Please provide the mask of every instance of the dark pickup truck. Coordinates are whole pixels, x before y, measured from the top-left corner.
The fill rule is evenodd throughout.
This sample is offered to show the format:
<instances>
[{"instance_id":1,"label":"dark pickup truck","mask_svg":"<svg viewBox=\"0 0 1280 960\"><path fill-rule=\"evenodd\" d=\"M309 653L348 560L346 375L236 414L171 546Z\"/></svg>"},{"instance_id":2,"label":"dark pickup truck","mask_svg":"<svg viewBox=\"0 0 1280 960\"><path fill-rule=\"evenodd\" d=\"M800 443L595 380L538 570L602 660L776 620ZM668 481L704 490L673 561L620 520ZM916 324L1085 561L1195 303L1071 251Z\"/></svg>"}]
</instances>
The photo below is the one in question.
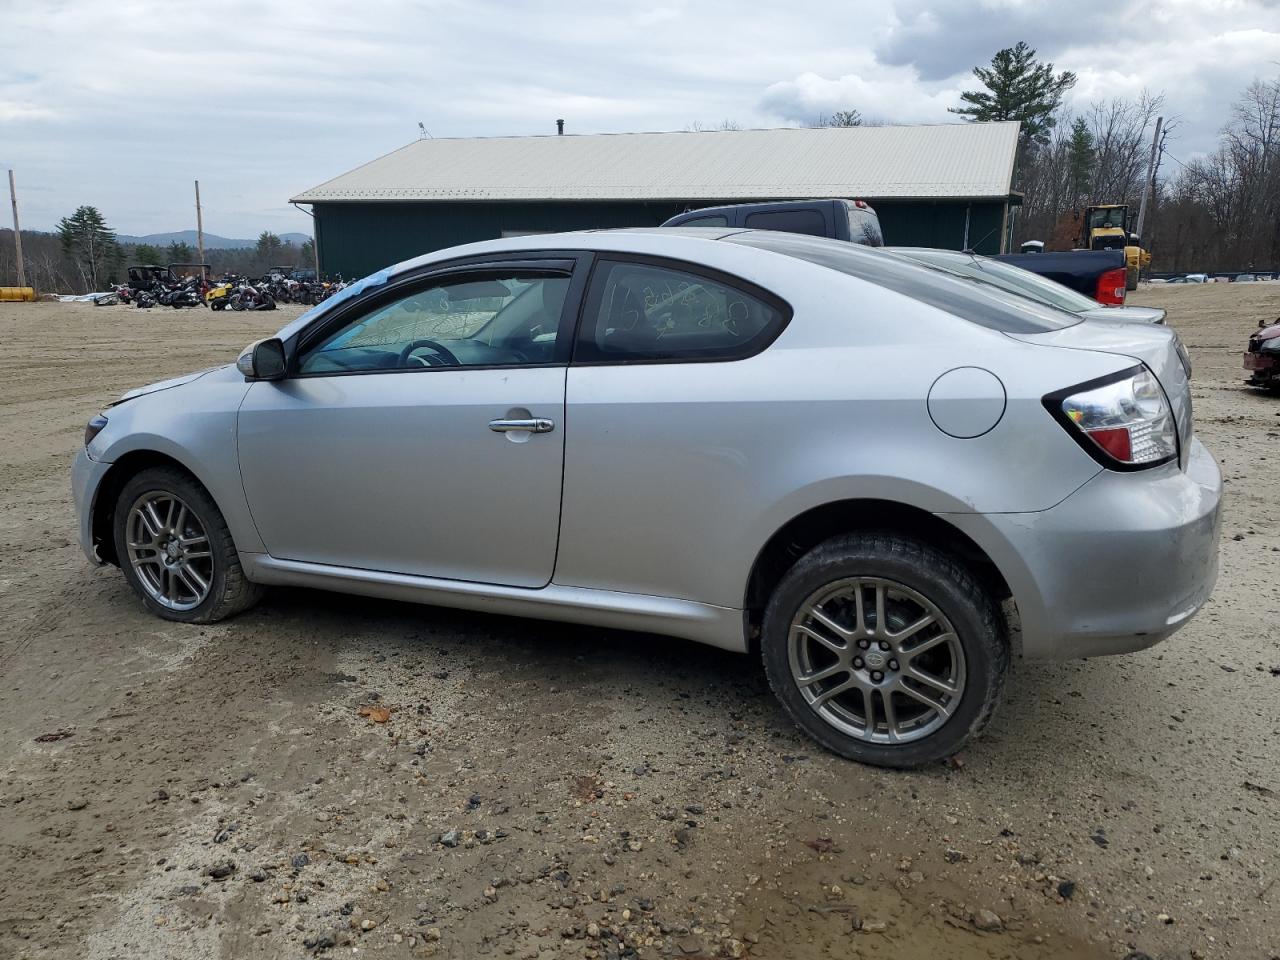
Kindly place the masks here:
<instances>
[{"instance_id":1,"label":"dark pickup truck","mask_svg":"<svg viewBox=\"0 0 1280 960\"><path fill-rule=\"evenodd\" d=\"M816 199L728 205L687 211L664 222L662 227L736 227L746 229L778 230L824 237L875 247L885 246L878 214L864 201L839 199ZM996 258L1058 282L1106 305L1124 305L1126 271L1123 251L1107 250L1025 254L1002 254Z\"/></svg>"},{"instance_id":2,"label":"dark pickup truck","mask_svg":"<svg viewBox=\"0 0 1280 960\"><path fill-rule=\"evenodd\" d=\"M1125 300L1127 272L1124 250L1080 251L1004 254L994 258L1053 280L1107 305L1123 305Z\"/></svg>"}]
</instances>

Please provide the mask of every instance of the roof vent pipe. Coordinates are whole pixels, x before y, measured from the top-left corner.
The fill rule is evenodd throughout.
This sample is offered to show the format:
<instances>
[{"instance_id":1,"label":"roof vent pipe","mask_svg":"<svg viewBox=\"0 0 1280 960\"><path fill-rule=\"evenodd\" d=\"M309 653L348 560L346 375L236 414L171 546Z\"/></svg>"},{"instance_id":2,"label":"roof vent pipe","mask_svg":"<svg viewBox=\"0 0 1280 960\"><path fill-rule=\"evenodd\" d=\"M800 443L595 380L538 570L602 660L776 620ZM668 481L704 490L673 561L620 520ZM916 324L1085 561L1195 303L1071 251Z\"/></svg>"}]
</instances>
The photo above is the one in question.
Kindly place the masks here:
<instances>
[{"instance_id":1,"label":"roof vent pipe","mask_svg":"<svg viewBox=\"0 0 1280 960\"><path fill-rule=\"evenodd\" d=\"M565 123L564 119L556 119L557 131L557 135L564 135L564 125Z\"/></svg>"}]
</instances>

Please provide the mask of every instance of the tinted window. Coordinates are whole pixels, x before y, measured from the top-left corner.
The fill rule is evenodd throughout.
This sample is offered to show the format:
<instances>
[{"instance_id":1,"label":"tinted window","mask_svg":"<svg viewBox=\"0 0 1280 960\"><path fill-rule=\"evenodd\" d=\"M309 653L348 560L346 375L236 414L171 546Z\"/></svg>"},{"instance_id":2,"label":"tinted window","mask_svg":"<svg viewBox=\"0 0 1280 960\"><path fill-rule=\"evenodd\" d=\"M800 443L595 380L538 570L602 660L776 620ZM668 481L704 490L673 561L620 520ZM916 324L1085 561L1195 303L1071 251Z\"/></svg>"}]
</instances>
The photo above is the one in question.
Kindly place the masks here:
<instances>
[{"instance_id":1,"label":"tinted window","mask_svg":"<svg viewBox=\"0 0 1280 960\"><path fill-rule=\"evenodd\" d=\"M634 262L601 261L595 270L584 316L582 339L576 359L592 361L735 359L755 353L772 340L786 322L785 306L762 292L759 297L733 284L667 266Z\"/></svg>"},{"instance_id":2,"label":"tinted window","mask_svg":"<svg viewBox=\"0 0 1280 960\"><path fill-rule=\"evenodd\" d=\"M727 218L723 215L709 215L711 216L699 217L680 221L677 225L683 227L718 227L727 226Z\"/></svg>"},{"instance_id":3,"label":"tinted window","mask_svg":"<svg viewBox=\"0 0 1280 960\"><path fill-rule=\"evenodd\" d=\"M375 305L303 349L297 370L303 374L361 372L455 366L522 365L553 362L568 281L568 276L488 272L438 279Z\"/></svg>"},{"instance_id":4,"label":"tinted window","mask_svg":"<svg viewBox=\"0 0 1280 960\"><path fill-rule=\"evenodd\" d=\"M799 209L795 210L765 211L751 213L746 216L744 226L751 229L770 230L821 236L829 236L825 220L821 213L813 210Z\"/></svg>"},{"instance_id":5,"label":"tinted window","mask_svg":"<svg viewBox=\"0 0 1280 960\"><path fill-rule=\"evenodd\" d=\"M1059 329L1081 322L1081 317L984 285L978 285L930 268L909 263L894 255L841 241L768 232L738 233L722 241L756 247L804 260L866 281L936 307L963 319L996 330L1013 333L1033 333Z\"/></svg>"}]
</instances>

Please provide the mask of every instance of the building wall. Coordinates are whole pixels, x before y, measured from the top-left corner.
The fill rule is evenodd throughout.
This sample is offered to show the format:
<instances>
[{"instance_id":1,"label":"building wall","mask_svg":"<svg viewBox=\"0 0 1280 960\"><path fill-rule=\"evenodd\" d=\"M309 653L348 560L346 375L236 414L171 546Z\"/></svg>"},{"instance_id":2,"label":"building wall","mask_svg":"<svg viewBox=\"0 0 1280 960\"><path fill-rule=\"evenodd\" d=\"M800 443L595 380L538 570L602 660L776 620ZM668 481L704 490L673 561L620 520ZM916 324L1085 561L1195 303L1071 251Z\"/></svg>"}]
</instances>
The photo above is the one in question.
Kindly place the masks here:
<instances>
[{"instance_id":1,"label":"building wall","mask_svg":"<svg viewBox=\"0 0 1280 960\"><path fill-rule=\"evenodd\" d=\"M658 225L691 205L681 202L360 202L315 204L314 209L323 273L351 278L363 276L391 264L452 245L498 238L506 232L552 232L599 228ZM964 248L966 207L969 211L969 246L980 253L1000 253L1004 206L1003 202L945 202L873 200L888 245Z\"/></svg>"}]
</instances>

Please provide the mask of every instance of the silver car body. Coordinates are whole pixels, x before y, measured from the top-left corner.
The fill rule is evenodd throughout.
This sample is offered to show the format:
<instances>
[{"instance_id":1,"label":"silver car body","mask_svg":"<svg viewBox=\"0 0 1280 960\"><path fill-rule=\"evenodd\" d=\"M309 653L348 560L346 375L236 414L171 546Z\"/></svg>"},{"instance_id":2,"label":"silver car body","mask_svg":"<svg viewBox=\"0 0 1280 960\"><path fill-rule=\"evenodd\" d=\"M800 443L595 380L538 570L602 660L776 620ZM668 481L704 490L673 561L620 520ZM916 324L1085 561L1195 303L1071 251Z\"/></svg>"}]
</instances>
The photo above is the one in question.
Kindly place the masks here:
<instances>
[{"instance_id":1,"label":"silver car body","mask_svg":"<svg viewBox=\"0 0 1280 960\"><path fill-rule=\"evenodd\" d=\"M1192 433L1190 390L1171 329L1056 318L1051 333L1007 333L965 320L906 289L925 268L899 264L883 284L753 244L749 232L666 229L509 238L441 251L391 268L344 291L344 303L409 272L461 258L572 251L651 256L696 263L749 281L787 301L794 315L777 339L760 353L733 361L432 370L407 376L374 375L249 382L231 365L159 384L108 410L108 424L77 457L72 478L84 550L99 563L99 493L109 472L158 453L180 463L204 484L223 512L249 579L677 635L734 650L748 649L746 593L754 565L773 535L809 511L839 502L900 506L932 514L966 536L996 567L1018 607L1027 657L1075 657L1139 649L1169 636L1205 602L1216 579L1220 476L1216 463ZM1179 460L1137 472L1104 470L1044 409L1045 393L1117 373L1138 363L1156 373L1176 413L1180 442ZM517 415L547 418L555 429L521 438L491 432L488 420ZM279 333L286 341L337 307L331 302L312 309Z\"/></svg>"}]
</instances>

